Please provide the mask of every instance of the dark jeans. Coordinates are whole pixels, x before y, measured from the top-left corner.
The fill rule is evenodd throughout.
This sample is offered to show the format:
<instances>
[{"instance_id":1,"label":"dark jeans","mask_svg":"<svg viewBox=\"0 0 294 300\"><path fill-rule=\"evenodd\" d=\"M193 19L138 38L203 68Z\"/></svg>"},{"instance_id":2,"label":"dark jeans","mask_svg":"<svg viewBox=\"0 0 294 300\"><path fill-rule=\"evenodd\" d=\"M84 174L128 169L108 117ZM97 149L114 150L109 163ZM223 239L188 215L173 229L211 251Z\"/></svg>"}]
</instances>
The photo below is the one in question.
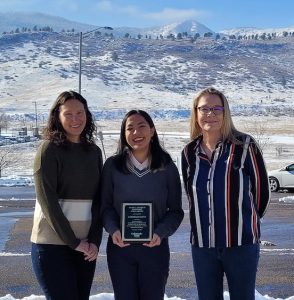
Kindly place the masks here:
<instances>
[{"instance_id":1,"label":"dark jeans","mask_svg":"<svg viewBox=\"0 0 294 300\"><path fill-rule=\"evenodd\" d=\"M45 295L47 300L88 300L90 295L90 291L95 271L96 261L91 262L85 261L83 253L73 250L67 246L59 245L38 244L32 243L32 249L31 254L33 269L40 285Z\"/></svg>"},{"instance_id":2,"label":"dark jeans","mask_svg":"<svg viewBox=\"0 0 294 300\"><path fill-rule=\"evenodd\" d=\"M166 239L163 240L160 246L149 248L142 245L131 245L124 248L121 248L113 244L110 238L107 245L107 258L109 270L114 290L115 300L163 300L164 296L165 288L169 272L169 265L170 255L168 243Z\"/></svg>"},{"instance_id":3,"label":"dark jeans","mask_svg":"<svg viewBox=\"0 0 294 300\"><path fill-rule=\"evenodd\" d=\"M192 246L192 251L193 265L196 278L199 300L223 300L223 278L225 273L227 279L230 296L230 300L255 300L255 285L257 269L259 258L259 244L227 248L200 248Z\"/></svg>"}]
</instances>

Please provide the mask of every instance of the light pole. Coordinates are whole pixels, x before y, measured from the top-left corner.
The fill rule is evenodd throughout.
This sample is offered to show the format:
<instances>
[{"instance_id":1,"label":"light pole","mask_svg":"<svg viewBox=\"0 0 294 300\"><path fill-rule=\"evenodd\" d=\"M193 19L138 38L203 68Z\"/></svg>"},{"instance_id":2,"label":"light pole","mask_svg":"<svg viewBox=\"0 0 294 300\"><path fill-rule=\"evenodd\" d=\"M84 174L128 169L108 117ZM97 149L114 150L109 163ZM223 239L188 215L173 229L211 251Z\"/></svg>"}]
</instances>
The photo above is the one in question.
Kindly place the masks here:
<instances>
[{"instance_id":1,"label":"light pole","mask_svg":"<svg viewBox=\"0 0 294 300\"><path fill-rule=\"evenodd\" d=\"M106 26L104 27L99 27L92 30L84 33L82 32L80 32L79 41L79 90L79 94L81 94L81 83L82 65L82 45L83 37L87 36L87 35L96 31L99 29L112 30L114 29L111 27Z\"/></svg>"},{"instance_id":2,"label":"light pole","mask_svg":"<svg viewBox=\"0 0 294 300\"><path fill-rule=\"evenodd\" d=\"M35 106L35 129L33 134L34 136L38 136L39 135L38 130L38 126L37 111L37 103L38 102L34 101L33 102Z\"/></svg>"},{"instance_id":3,"label":"light pole","mask_svg":"<svg viewBox=\"0 0 294 300\"><path fill-rule=\"evenodd\" d=\"M35 106L35 127L37 128L38 127L37 114L37 103L38 102L34 101L33 102Z\"/></svg>"}]
</instances>

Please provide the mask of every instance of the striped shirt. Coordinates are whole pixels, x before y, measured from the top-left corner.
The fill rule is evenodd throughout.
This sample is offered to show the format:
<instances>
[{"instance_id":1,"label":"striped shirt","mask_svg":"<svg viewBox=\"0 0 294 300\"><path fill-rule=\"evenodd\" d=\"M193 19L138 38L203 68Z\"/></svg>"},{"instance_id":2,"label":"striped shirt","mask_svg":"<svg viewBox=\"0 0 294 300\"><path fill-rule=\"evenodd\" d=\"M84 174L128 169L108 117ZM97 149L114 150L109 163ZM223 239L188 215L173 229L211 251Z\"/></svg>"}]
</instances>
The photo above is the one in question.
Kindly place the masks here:
<instances>
[{"instance_id":1,"label":"striped shirt","mask_svg":"<svg viewBox=\"0 0 294 300\"><path fill-rule=\"evenodd\" d=\"M228 247L252 244L258 243L260 239L260 219L264 214L269 203L270 197L270 193L267 173L262 155L260 150L253 138L248 135L242 136L243 142L239 144L227 141L218 143L209 161L206 154L202 152L201 147L202 135L187 145L182 152L182 170L184 185L189 200L191 231L191 243L198 247L205 247L209 248L220 247Z\"/></svg>"}]
</instances>

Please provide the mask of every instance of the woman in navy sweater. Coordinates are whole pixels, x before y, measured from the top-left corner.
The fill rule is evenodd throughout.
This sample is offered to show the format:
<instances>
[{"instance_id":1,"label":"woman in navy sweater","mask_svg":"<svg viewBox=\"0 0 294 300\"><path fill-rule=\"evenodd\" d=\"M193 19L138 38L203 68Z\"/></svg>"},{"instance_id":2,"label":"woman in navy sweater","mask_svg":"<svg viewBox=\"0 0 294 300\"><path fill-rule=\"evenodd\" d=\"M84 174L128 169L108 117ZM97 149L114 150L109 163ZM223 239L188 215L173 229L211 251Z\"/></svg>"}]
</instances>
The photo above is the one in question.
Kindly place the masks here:
<instances>
[{"instance_id":1,"label":"woman in navy sweater","mask_svg":"<svg viewBox=\"0 0 294 300\"><path fill-rule=\"evenodd\" d=\"M209 88L200 92L196 97L193 103L190 128L191 141L184 149L182 153L182 170L184 185L190 205L190 214L192 254L195 276L200 300L216 300L223 299L223 276L226 274L231 300L255 300L255 283L259 254L260 230L260 218L264 215L270 199L270 193L267 174L263 158L260 149L252 137L236 130L232 121L228 104L226 97L219 91L213 88Z\"/></svg>"},{"instance_id":2,"label":"woman in navy sweater","mask_svg":"<svg viewBox=\"0 0 294 300\"><path fill-rule=\"evenodd\" d=\"M106 230L110 234L107 246L107 260L116 300L163 300L167 280L169 272L169 263L170 255L168 241L168 237L176 231L182 220L184 214L181 205L181 184L178 171L169 154L161 148L156 130L152 118L143 110L131 110L124 118L122 123L119 144L117 154L106 161L102 172L102 209L103 223ZM123 203L153 203L153 214L154 230L150 241L141 243L130 243L122 240L121 223L121 212Z\"/></svg>"}]
</instances>

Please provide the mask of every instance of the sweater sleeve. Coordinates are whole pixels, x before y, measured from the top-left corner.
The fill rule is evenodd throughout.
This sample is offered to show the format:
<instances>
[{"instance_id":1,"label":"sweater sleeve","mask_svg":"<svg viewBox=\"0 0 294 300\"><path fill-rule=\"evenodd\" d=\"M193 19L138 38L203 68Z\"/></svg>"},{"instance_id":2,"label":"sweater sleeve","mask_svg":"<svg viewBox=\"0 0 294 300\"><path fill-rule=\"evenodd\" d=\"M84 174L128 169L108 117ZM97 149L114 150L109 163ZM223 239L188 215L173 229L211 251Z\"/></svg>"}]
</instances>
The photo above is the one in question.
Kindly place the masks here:
<instances>
[{"instance_id":1,"label":"sweater sleeve","mask_svg":"<svg viewBox=\"0 0 294 300\"><path fill-rule=\"evenodd\" d=\"M184 212L182 208L182 200L181 183L179 173L174 163L170 163L167 167L167 187L168 191L167 208L166 213L163 219L157 225L154 231L161 239L166 238L171 235L177 230L180 225L182 221L184 216Z\"/></svg>"},{"instance_id":2,"label":"sweater sleeve","mask_svg":"<svg viewBox=\"0 0 294 300\"><path fill-rule=\"evenodd\" d=\"M98 248L99 249L102 237L103 226L101 217L100 216L101 199L100 195L101 183L101 179L102 167L103 163L102 154L100 148L97 147L97 158L98 170L100 177L99 183L99 188L93 200L91 211L92 215L92 221L88 236L88 242L91 242L95 244Z\"/></svg>"},{"instance_id":3,"label":"sweater sleeve","mask_svg":"<svg viewBox=\"0 0 294 300\"><path fill-rule=\"evenodd\" d=\"M112 173L114 166L113 158L109 158L105 163L102 171L101 194L101 214L103 225L106 231L111 235L116 231L120 229L120 218L115 210L113 203L113 190L114 186L113 182Z\"/></svg>"},{"instance_id":4,"label":"sweater sleeve","mask_svg":"<svg viewBox=\"0 0 294 300\"><path fill-rule=\"evenodd\" d=\"M246 166L249 171L251 184L251 191L253 195L256 208L260 218L263 217L269 204L270 200L270 192L268 176L266 168L262 154L260 149L256 142L252 138L248 150L247 157L245 161Z\"/></svg>"},{"instance_id":5,"label":"sweater sleeve","mask_svg":"<svg viewBox=\"0 0 294 300\"><path fill-rule=\"evenodd\" d=\"M52 228L67 245L74 249L79 245L80 241L75 235L67 219L64 215L60 206L57 193L58 171L58 160L54 148L48 142L44 142L39 148L36 155L34 163L34 177L37 200L47 221Z\"/></svg>"}]
</instances>

